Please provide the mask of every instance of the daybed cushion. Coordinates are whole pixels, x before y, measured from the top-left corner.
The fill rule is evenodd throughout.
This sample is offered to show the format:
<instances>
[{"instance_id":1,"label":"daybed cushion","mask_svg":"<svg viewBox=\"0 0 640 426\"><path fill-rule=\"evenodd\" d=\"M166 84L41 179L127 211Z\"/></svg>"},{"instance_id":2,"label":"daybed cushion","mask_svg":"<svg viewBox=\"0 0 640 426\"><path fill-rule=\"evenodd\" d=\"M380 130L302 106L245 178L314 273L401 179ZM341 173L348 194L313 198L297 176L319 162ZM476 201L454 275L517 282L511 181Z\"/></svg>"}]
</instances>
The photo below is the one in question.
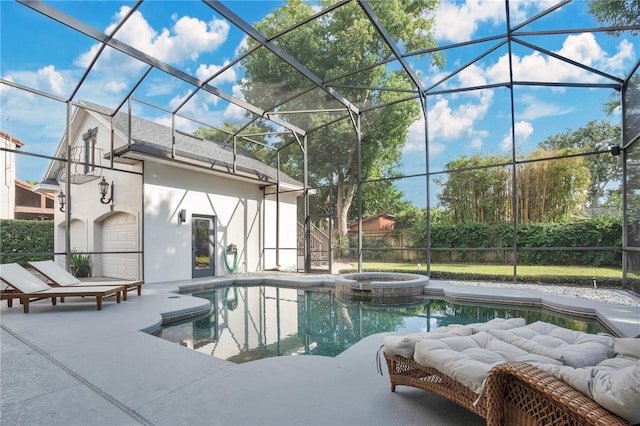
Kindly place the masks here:
<instances>
[{"instance_id":1,"label":"daybed cushion","mask_svg":"<svg viewBox=\"0 0 640 426\"><path fill-rule=\"evenodd\" d=\"M526 323L524 318L512 318L508 319L500 318L495 318L490 321L465 325L453 324L443 327L439 327L429 332L424 332L412 333L405 335L395 335L385 336L383 340L384 350L386 354L391 356L398 355L409 359L413 358L416 341L427 339L437 339L449 336L466 336L477 333L481 331L485 331L490 328L501 330L524 326Z\"/></svg>"},{"instance_id":2,"label":"daybed cushion","mask_svg":"<svg viewBox=\"0 0 640 426\"><path fill-rule=\"evenodd\" d=\"M543 370L565 382L577 390L585 394L606 409L633 424L640 423L640 360L634 360L620 356L605 360L595 366L580 368L574 368L566 366L548 365L540 366Z\"/></svg>"},{"instance_id":3,"label":"daybed cushion","mask_svg":"<svg viewBox=\"0 0 640 426\"><path fill-rule=\"evenodd\" d=\"M640 338L615 338L614 343L614 349L617 357L622 357L627 358L633 360L640 360Z\"/></svg>"},{"instance_id":4,"label":"daybed cushion","mask_svg":"<svg viewBox=\"0 0 640 426\"><path fill-rule=\"evenodd\" d=\"M487 330L491 335L503 341L514 345L530 353L541 355L560 361L565 365L577 368L593 366L606 359L614 356L614 338L610 336L596 335L571 330L540 321L527 325L527 326L505 330Z\"/></svg>"},{"instance_id":5,"label":"daybed cushion","mask_svg":"<svg viewBox=\"0 0 640 426\"><path fill-rule=\"evenodd\" d=\"M475 335L447 337L436 339L421 340L416 343L414 356L414 360L419 364L436 369L478 393L482 391L486 377L493 366L508 361L520 361L534 363L562 364L557 361L546 357L529 353L513 345L506 343L495 338L486 332L480 332Z\"/></svg>"}]
</instances>

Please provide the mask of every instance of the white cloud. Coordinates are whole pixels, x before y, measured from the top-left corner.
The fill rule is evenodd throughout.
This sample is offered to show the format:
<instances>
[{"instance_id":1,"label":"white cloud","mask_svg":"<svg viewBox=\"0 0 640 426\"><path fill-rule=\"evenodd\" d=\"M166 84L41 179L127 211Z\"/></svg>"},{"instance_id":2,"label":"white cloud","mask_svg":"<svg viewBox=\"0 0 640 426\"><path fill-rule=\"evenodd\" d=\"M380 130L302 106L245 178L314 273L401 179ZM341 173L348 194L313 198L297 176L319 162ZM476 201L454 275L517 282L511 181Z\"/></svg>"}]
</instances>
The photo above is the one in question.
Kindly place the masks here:
<instances>
[{"instance_id":1,"label":"white cloud","mask_svg":"<svg viewBox=\"0 0 640 426\"><path fill-rule=\"evenodd\" d=\"M60 95L64 94L64 79L60 73L55 70L55 66L49 64L49 66L42 68L38 70L38 74L39 80L45 82L45 87L49 87L53 94Z\"/></svg>"},{"instance_id":2,"label":"white cloud","mask_svg":"<svg viewBox=\"0 0 640 426\"><path fill-rule=\"evenodd\" d=\"M224 120L237 123L246 120L246 110L234 104L229 104L225 110L223 114ZM233 96L239 99L245 99L241 91L240 85L234 85L232 91Z\"/></svg>"},{"instance_id":3,"label":"white cloud","mask_svg":"<svg viewBox=\"0 0 640 426\"><path fill-rule=\"evenodd\" d=\"M469 0L461 2L445 1L440 2L435 14L436 27L435 36L437 40L445 40L451 42L462 42L472 39L480 25L491 24L495 26L506 23L506 11L504 2L496 0ZM556 0L527 0L523 1L511 1L510 6L511 24L519 23L556 3ZM504 25L499 31L506 33Z\"/></svg>"},{"instance_id":4,"label":"white cloud","mask_svg":"<svg viewBox=\"0 0 640 426\"><path fill-rule=\"evenodd\" d=\"M196 71L196 76L201 82L209 78L216 73L222 68L230 63L230 60L226 60L222 66L214 65L208 65L201 64ZM230 67L212 81L212 85L218 86L223 83L235 82L237 78L236 73L234 67Z\"/></svg>"},{"instance_id":5,"label":"white cloud","mask_svg":"<svg viewBox=\"0 0 640 426\"><path fill-rule=\"evenodd\" d=\"M604 57L605 53L598 44L593 33L583 33L576 35L569 35L565 40L562 47L558 52L558 54L588 66L592 66L598 59Z\"/></svg>"},{"instance_id":6,"label":"white cloud","mask_svg":"<svg viewBox=\"0 0 640 426\"><path fill-rule=\"evenodd\" d=\"M425 152L424 121L424 117L419 119L411 124L408 130L408 135L407 140L405 144L402 149L402 153L417 152Z\"/></svg>"},{"instance_id":7,"label":"white cloud","mask_svg":"<svg viewBox=\"0 0 640 426\"><path fill-rule=\"evenodd\" d=\"M476 122L484 118L491 105L493 98L493 92L490 90L479 91L479 101L471 101L461 104L454 109L450 105L448 100L444 98L439 99L428 113L429 117L429 138L443 138L450 139L471 138L477 136L478 132L473 127Z\"/></svg>"},{"instance_id":8,"label":"white cloud","mask_svg":"<svg viewBox=\"0 0 640 426\"><path fill-rule=\"evenodd\" d=\"M236 57L240 56L240 54L246 50L248 46L248 36L245 35L241 40L238 45L235 49L234 52L234 56Z\"/></svg>"},{"instance_id":9,"label":"white cloud","mask_svg":"<svg viewBox=\"0 0 640 426\"><path fill-rule=\"evenodd\" d=\"M20 90L0 83L0 109L2 113L2 130L25 142L27 146L23 151L52 155L56 145L64 131L66 120L66 104L26 91ZM20 175L21 179L40 179L44 173L44 169L35 175L24 176ZM14 81L14 80L5 76L7 80Z\"/></svg>"},{"instance_id":10,"label":"white cloud","mask_svg":"<svg viewBox=\"0 0 640 426\"><path fill-rule=\"evenodd\" d=\"M612 56L604 59L605 64L607 69L612 73L617 74L624 73L628 67L624 66L629 63L634 61L636 58L634 47L632 43L625 39L623 39L618 46L618 52Z\"/></svg>"},{"instance_id":11,"label":"white cloud","mask_svg":"<svg viewBox=\"0 0 640 426\"><path fill-rule=\"evenodd\" d=\"M513 55L514 79L522 81L579 82L593 83L601 81L602 77L586 70L555 58L547 56L537 51L522 57ZM569 35L565 40L562 47L556 53L562 56L596 69L614 73L620 70L624 62L633 58L633 49L626 43L621 43L618 47L619 51L611 57L598 44L593 34L589 33L584 33L576 35ZM508 64L508 58L504 55L494 67L506 68Z\"/></svg>"},{"instance_id":12,"label":"white cloud","mask_svg":"<svg viewBox=\"0 0 640 426\"><path fill-rule=\"evenodd\" d=\"M476 0L463 3L441 2L440 3L435 15L436 26L435 31L435 37L439 40L447 40L453 42L458 42L470 40L478 27L479 23L492 21L495 23L504 22L505 7L503 2L491 0L485 1L474 1Z\"/></svg>"},{"instance_id":13,"label":"white cloud","mask_svg":"<svg viewBox=\"0 0 640 426\"><path fill-rule=\"evenodd\" d=\"M479 150L482 148L483 144L483 142L481 138L480 138L477 137L472 139L469 145L469 148L473 150Z\"/></svg>"},{"instance_id":14,"label":"white cloud","mask_svg":"<svg viewBox=\"0 0 640 426\"><path fill-rule=\"evenodd\" d=\"M534 120L543 117L564 115L573 112L574 108L571 108L547 103L536 98L533 96L528 95L521 97L517 104L525 109L521 112L517 112L516 117L525 120Z\"/></svg>"},{"instance_id":15,"label":"white cloud","mask_svg":"<svg viewBox=\"0 0 640 426\"><path fill-rule=\"evenodd\" d=\"M525 142L533 133L534 129L532 124L526 121L520 121L515 123L515 139L516 145L520 145ZM503 139L501 144L502 150L506 152L511 150L512 145L511 144L512 138L511 134L507 134Z\"/></svg>"},{"instance_id":16,"label":"white cloud","mask_svg":"<svg viewBox=\"0 0 640 426\"><path fill-rule=\"evenodd\" d=\"M475 87L485 85L487 84L487 79L481 67L476 64L472 64L457 74L457 78L460 83L460 87Z\"/></svg>"},{"instance_id":17,"label":"white cloud","mask_svg":"<svg viewBox=\"0 0 640 426\"><path fill-rule=\"evenodd\" d=\"M556 53L572 60L614 75L623 75L628 66L635 60L635 53L633 45L625 39L618 44L616 51L611 55L604 50L597 42L593 34L587 33L567 36L562 46ZM521 56L513 53L512 62L514 80L519 81L546 82L569 82L592 83L603 82L604 78L587 70L544 54L538 51L531 51L531 53ZM509 57L505 53L494 63L489 65L478 63L472 64L460 72L453 78L443 84L443 89L448 86L463 87L473 87L484 84L505 83L509 81ZM565 108L542 104L529 106L523 118L530 119L553 114L564 114L571 111ZM565 88L559 87L552 90L562 92ZM437 78L443 78L441 73ZM431 81L436 81L432 75Z\"/></svg>"},{"instance_id":18,"label":"white cloud","mask_svg":"<svg viewBox=\"0 0 640 426\"><path fill-rule=\"evenodd\" d=\"M110 81L106 82L103 86L106 91L113 93L119 93L124 90L127 86L126 82Z\"/></svg>"},{"instance_id":19,"label":"white cloud","mask_svg":"<svg viewBox=\"0 0 640 426\"><path fill-rule=\"evenodd\" d=\"M170 63L179 64L187 60L196 60L202 53L215 51L226 41L229 31L229 25L226 21L213 18L208 22L186 16L178 18L174 15L174 25L170 28L162 28L158 33L147 21L140 11L136 11L132 15L116 34L115 38L157 59ZM96 63L96 69L119 69L120 73L124 69L118 65L124 61L131 61L123 55L117 54L112 50L105 48L100 63ZM86 68L100 47L96 44L76 59L76 64ZM110 34L125 15L129 12L130 8L126 6L122 6L114 18L114 22L105 29L105 33ZM136 62L130 63L125 69L143 67L142 63Z\"/></svg>"},{"instance_id":20,"label":"white cloud","mask_svg":"<svg viewBox=\"0 0 640 426\"><path fill-rule=\"evenodd\" d=\"M446 146L439 140L443 139L450 140L469 139L468 148L476 150L483 146L483 139L489 135L488 131L473 129L476 123L484 118L492 102L493 92L489 90L484 90L465 96L468 101L452 107L448 99L442 98L438 99L428 112L429 122L429 156L435 156L443 152ZM408 138L402 150L403 154L409 154L413 152L425 152L425 139L424 134L425 128L424 119L420 118L409 126Z\"/></svg>"},{"instance_id":21,"label":"white cloud","mask_svg":"<svg viewBox=\"0 0 640 426\"><path fill-rule=\"evenodd\" d=\"M12 71L2 77L5 79L29 87L58 96L64 96L70 89L67 83L70 79L71 72L65 71L57 71L54 65L47 65L35 71Z\"/></svg>"}]
</instances>

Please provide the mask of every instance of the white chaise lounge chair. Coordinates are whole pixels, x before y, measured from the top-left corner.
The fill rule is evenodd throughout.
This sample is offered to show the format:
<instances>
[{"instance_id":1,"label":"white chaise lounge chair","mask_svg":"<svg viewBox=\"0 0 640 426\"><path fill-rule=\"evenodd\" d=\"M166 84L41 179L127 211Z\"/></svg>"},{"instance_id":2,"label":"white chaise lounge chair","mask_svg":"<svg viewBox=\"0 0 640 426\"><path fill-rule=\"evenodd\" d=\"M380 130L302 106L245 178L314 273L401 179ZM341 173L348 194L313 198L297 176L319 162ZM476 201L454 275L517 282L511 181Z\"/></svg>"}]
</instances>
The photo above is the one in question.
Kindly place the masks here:
<instances>
[{"instance_id":1,"label":"white chaise lounge chair","mask_svg":"<svg viewBox=\"0 0 640 426\"><path fill-rule=\"evenodd\" d=\"M97 310L102 310L102 299L109 296L115 296L118 304L121 300L121 296L125 291L124 286L61 287L52 288L44 282L17 263L0 265L0 280L9 286L0 293L0 300L8 300L8 307L12 307L13 303L13 299L19 299L23 307L24 313L29 313L29 305L31 301L46 299L51 298L53 305L56 305L58 297L63 298L75 296L86 297L96 297Z\"/></svg>"},{"instance_id":2,"label":"white chaise lounge chair","mask_svg":"<svg viewBox=\"0 0 640 426\"><path fill-rule=\"evenodd\" d=\"M29 265L49 280L51 285L56 287L79 286L85 287L90 286L124 286L125 290L123 294L124 300L127 300L127 293L132 290L137 289L137 294L141 296L141 288L144 283L142 280L137 281L133 280L129 281L115 281L93 282L81 281L50 259L45 261L37 261L29 262Z\"/></svg>"}]
</instances>

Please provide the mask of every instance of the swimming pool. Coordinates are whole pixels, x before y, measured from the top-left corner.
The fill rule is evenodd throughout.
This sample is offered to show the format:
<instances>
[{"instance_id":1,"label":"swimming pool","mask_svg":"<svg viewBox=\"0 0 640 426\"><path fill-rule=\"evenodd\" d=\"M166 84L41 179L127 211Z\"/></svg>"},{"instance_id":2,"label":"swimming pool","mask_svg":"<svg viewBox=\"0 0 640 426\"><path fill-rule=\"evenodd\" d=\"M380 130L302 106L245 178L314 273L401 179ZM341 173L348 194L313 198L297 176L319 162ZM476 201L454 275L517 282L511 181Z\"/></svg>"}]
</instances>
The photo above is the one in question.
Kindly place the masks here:
<instances>
[{"instance_id":1,"label":"swimming pool","mask_svg":"<svg viewBox=\"0 0 640 426\"><path fill-rule=\"evenodd\" d=\"M299 289L264 286L220 288L194 293L193 296L205 298L211 301L210 313L192 320L163 326L159 337L206 354L238 363L242 363L268 357L292 355L313 355L334 356L338 355L363 338L381 332L406 332L429 331L452 323L463 324L486 321L498 317L508 318L524 317L528 323L541 320L572 329L592 333L607 332L596 320L580 319L543 312L518 308L492 307L457 304L442 300L417 297L406 303L398 304L373 304L362 301L344 299L332 289L324 287Z\"/></svg>"}]
</instances>

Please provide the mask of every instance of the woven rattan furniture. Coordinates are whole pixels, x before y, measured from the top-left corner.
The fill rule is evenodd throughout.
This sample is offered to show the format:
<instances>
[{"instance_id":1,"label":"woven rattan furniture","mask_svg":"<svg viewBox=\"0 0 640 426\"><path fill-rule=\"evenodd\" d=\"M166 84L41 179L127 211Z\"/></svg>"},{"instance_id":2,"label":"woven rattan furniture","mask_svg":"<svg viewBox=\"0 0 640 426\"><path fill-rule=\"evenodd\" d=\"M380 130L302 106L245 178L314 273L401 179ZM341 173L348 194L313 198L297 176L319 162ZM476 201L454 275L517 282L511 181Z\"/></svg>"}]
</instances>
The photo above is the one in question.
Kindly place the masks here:
<instances>
[{"instance_id":1,"label":"woven rattan furniture","mask_svg":"<svg viewBox=\"0 0 640 426\"><path fill-rule=\"evenodd\" d=\"M424 366L411 359L396 355L391 356L384 354L387 363L392 392L395 392L396 386L400 385L412 387L424 390L446 398L483 417L486 417L486 404L484 395L480 396L469 388L465 386L441 372L432 368Z\"/></svg>"},{"instance_id":2,"label":"woven rattan furniture","mask_svg":"<svg viewBox=\"0 0 640 426\"><path fill-rule=\"evenodd\" d=\"M494 367L488 375L484 394L479 394L437 370L420 364L411 359L396 355L389 356L385 353L392 393L398 385L418 388L442 396L486 419L488 426L515 425L531 426L538 425L568 426L597 425L628 425L628 423L603 408L585 395L577 391L561 381L530 364L521 362L508 362Z\"/></svg>"},{"instance_id":3,"label":"woven rattan furniture","mask_svg":"<svg viewBox=\"0 0 640 426\"><path fill-rule=\"evenodd\" d=\"M555 426L584 425L598 425L603 426L628 425L628 423L605 409L591 399L566 384L562 381L550 375L531 364L519 362L509 362L497 366L492 369L487 379L486 392L486 418L488 426L513 425L551 425Z\"/></svg>"}]
</instances>

